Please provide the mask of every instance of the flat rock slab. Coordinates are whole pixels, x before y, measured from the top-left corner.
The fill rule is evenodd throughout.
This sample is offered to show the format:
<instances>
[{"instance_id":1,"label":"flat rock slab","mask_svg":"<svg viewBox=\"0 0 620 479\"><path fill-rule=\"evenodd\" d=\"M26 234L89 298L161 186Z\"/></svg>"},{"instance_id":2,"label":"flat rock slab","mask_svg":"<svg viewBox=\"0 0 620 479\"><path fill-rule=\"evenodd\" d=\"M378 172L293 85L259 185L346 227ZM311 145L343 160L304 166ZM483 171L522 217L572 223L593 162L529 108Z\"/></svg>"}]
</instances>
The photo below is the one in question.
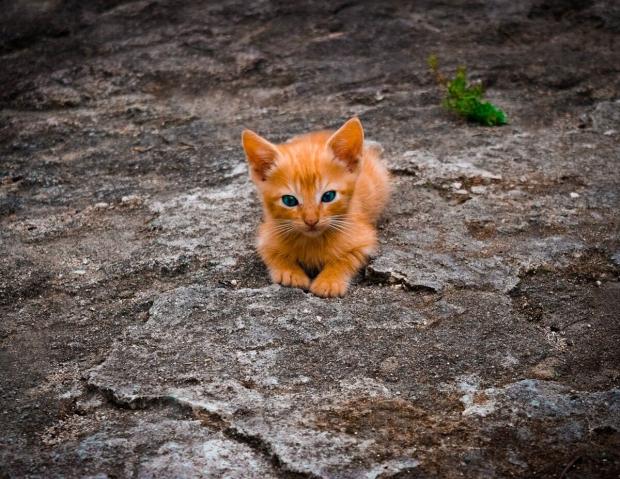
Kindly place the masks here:
<instances>
[{"instance_id":1,"label":"flat rock slab","mask_svg":"<svg viewBox=\"0 0 620 479\"><path fill-rule=\"evenodd\" d=\"M574 391L560 384L529 379L490 385L490 375L509 377L525 363L532 363L550 347L542 338L532 342L530 326L510 327L509 305L498 296L484 298L495 311L493 317L474 328L468 320L453 323L447 335L460 340L437 352L438 331L429 327L431 317L443 312L443 320L452 321L464 312L445 303L419 308L408 293L391 289L366 291L341 300L325 301L303 292L274 286L260 289L230 289L194 286L172 290L155 300L146 324L132 329L114 348L106 360L88 373L88 384L104 393L118 405L141 409L164 405L211 418L208 423L244 444L252 444L257 454L276 461L280 469L314 477L373 478L415 469L423 459L426 468L435 463L450 474L475 470L476 474L491 473L489 452L475 446L502 438L492 451L505 457L493 465L503 473L518 473L527 467L530 451L522 441L537 434L538 428L546 427L545 438L536 447L553 449L557 444L580 443L593 429L620 428L620 390L592 393ZM510 345L498 356L496 345L511 336ZM467 458L466 468L460 461Z\"/></svg>"}]
</instances>

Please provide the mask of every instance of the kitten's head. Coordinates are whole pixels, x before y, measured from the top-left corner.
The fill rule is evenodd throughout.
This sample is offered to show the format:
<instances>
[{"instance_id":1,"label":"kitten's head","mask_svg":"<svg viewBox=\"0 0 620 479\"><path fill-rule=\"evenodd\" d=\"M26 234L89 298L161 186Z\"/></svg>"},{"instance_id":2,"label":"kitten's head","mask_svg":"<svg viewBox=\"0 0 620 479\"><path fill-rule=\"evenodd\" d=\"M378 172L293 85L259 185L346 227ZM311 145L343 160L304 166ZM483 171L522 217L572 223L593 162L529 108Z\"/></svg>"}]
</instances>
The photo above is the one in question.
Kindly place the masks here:
<instances>
[{"instance_id":1,"label":"kitten's head","mask_svg":"<svg viewBox=\"0 0 620 479\"><path fill-rule=\"evenodd\" d=\"M273 144L251 131L245 130L242 135L242 142L250 167L250 175L261 193L266 214L276 221L276 227L282 234L299 233L312 237L319 236L328 230L344 230L349 221L348 212L360 166L364 139L363 128L358 118L349 119L337 132L317 132L297 137L286 143L277 145Z\"/></svg>"}]
</instances>

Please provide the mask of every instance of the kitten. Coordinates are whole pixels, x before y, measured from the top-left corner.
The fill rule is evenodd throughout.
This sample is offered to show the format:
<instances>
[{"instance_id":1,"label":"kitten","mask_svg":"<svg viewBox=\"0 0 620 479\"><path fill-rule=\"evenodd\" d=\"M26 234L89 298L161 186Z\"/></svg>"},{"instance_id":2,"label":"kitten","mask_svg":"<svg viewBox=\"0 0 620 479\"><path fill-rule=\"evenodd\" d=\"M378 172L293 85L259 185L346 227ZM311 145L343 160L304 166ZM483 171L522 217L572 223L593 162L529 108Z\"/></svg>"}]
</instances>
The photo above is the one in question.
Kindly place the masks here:
<instances>
[{"instance_id":1,"label":"kitten","mask_svg":"<svg viewBox=\"0 0 620 479\"><path fill-rule=\"evenodd\" d=\"M257 245L259 253L269 270L273 282L309 290L316 295L324 297L344 296L352 277L367 261L368 256L376 250L377 240L374 224L388 200L390 185L389 174L379 158L380 148L377 144L365 143L362 125L358 118L351 118L337 132L321 131L295 137L283 144L275 145L249 130L242 132L242 142L250 168L250 175L262 197L264 219L259 228ZM308 276L307 271L320 271L313 280Z\"/></svg>"}]
</instances>

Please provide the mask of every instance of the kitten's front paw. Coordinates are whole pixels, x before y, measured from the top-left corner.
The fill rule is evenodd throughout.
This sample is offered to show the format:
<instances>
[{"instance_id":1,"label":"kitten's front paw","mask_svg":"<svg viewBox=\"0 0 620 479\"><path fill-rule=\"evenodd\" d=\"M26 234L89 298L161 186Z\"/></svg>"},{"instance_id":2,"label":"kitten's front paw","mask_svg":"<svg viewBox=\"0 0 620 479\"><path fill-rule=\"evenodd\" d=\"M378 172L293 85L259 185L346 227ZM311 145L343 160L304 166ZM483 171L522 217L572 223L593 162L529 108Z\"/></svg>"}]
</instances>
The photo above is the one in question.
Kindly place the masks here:
<instances>
[{"instance_id":1,"label":"kitten's front paw","mask_svg":"<svg viewBox=\"0 0 620 479\"><path fill-rule=\"evenodd\" d=\"M310 287L310 292L321 297L341 297L345 295L348 287L348 281L338 280L327 278L321 278L319 275L312 283Z\"/></svg>"},{"instance_id":2,"label":"kitten's front paw","mask_svg":"<svg viewBox=\"0 0 620 479\"><path fill-rule=\"evenodd\" d=\"M300 288L308 290L310 286L310 280L306 274L302 271L300 272L291 270L277 269L272 269L270 272L272 281L281 285Z\"/></svg>"}]
</instances>

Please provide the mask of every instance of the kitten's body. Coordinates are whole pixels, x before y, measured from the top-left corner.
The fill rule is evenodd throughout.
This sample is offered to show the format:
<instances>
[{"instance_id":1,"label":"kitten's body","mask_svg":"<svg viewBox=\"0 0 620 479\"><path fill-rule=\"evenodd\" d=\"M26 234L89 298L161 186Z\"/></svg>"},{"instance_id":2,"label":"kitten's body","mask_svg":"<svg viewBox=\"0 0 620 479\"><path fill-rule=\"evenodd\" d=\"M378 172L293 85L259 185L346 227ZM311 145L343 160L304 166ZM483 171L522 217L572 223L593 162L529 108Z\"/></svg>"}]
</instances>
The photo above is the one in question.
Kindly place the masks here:
<instances>
[{"instance_id":1,"label":"kitten's body","mask_svg":"<svg viewBox=\"0 0 620 479\"><path fill-rule=\"evenodd\" d=\"M273 145L252 132L244 132L243 143L251 168L252 177L262 195L264 216L258 235L258 251L269 269L273 281L284 285L305 288L320 296L343 296L351 278L365 263L369 254L375 250L377 242L374 224L385 205L389 195L389 175L379 159L379 146L364 144L361 123L356 119L352 119L336 132L322 131L295 137L285 144ZM292 196L299 201L298 205L289 208L281 202L284 196ZM335 193L335 198L326 203L321 197L327 193ZM318 275L311 281L306 271L317 271Z\"/></svg>"}]
</instances>

